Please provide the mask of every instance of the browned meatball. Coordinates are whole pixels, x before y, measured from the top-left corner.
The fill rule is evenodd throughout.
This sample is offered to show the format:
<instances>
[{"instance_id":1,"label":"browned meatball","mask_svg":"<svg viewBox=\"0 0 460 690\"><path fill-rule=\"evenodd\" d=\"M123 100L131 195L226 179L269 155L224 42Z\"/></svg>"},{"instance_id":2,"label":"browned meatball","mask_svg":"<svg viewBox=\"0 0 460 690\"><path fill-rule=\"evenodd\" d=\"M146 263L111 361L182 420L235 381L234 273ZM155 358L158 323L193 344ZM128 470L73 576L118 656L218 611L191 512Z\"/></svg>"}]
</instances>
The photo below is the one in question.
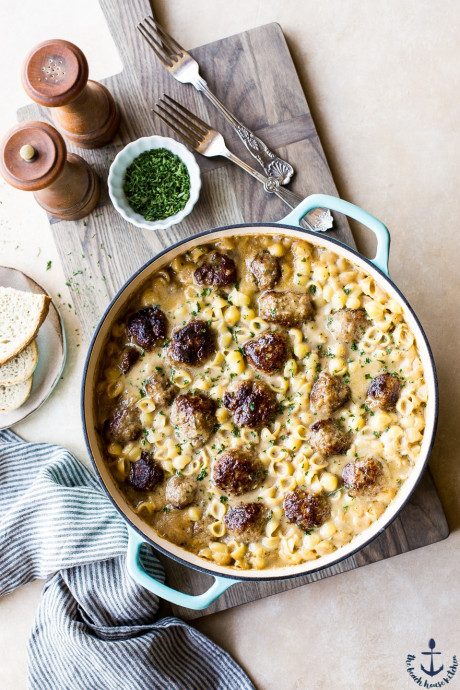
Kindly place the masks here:
<instances>
[{"instance_id":1,"label":"browned meatball","mask_svg":"<svg viewBox=\"0 0 460 690\"><path fill-rule=\"evenodd\" d=\"M131 463L130 468L129 482L132 487L138 491L147 491L152 490L164 480L164 471L160 464L147 452L142 452L141 456L139 460Z\"/></svg>"},{"instance_id":2,"label":"browned meatball","mask_svg":"<svg viewBox=\"0 0 460 690\"><path fill-rule=\"evenodd\" d=\"M178 427L180 435L195 445L204 444L211 434L216 423L215 411L216 405L213 399L202 393L193 394L188 393L179 395L174 402L172 410L171 419L174 425Z\"/></svg>"},{"instance_id":3,"label":"browned meatball","mask_svg":"<svg viewBox=\"0 0 460 690\"><path fill-rule=\"evenodd\" d=\"M145 308L139 311L134 314L129 318L126 329L128 338L137 345L146 350L151 350L154 346L164 342L166 335L167 320L165 315L157 306Z\"/></svg>"},{"instance_id":4,"label":"browned meatball","mask_svg":"<svg viewBox=\"0 0 460 690\"><path fill-rule=\"evenodd\" d=\"M141 434L142 428L138 408L133 406L127 406L125 402L116 407L111 418L106 424L106 432L109 438L116 443L125 444L138 438Z\"/></svg>"},{"instance_id":5,"label":"browned meatball","mask_svg":"<svg viewBox=\"0 0 460 690\"><path fill-rule=\"evenodd\" d=\"M135 363L139 360L140 356L140 352L135 348L127 347L123 352L120 362L119 367L123 374L127 374Z\"/></svg>"},{"instance_id":6,"label":"browned meatball","mask_svg":"<svg viewBox=\"0 0 460 690\"><path fill-rule=\"evenodd\" d=\"M160 406L167 405L175 395L178 389L166 377L163 372L160 371L153 374L143 382L144 388L147 396L151 398L156 405Z\"/></svg>"},{"instance_id":7,"label":"browned meatball","mask_svg":"<svg viewBox=\"0 0 460 690\"><path fill-rule=\"evenodd\" d=\"M227 529L235 534L240 541L254 541L260 538L266 524L265 508L259 503L251 503L241 504L230 509L225 515L224 520Z\"/></svg>"},{"instance_id":8,"label":"browned meatball","mask_svg":"<svg viewBox=\"0 0 460 690\"><path fill-rule=\"evenodd\" d=\"M173 332L167 355L174 362L187 364L193 366L198 365L205 361L215 350L215 332L209 327L207 323L201 320L191 320L183 327Z\"/></svg>"},{"instance_id":9,"label":"browned meatball","mask_svg":"<svg viewBox=\"0 0 460 690\"><path fill-rule=\"evenodd\" d=\"M243 348L245 354L252 365L263 372L271 373L280 369L284 364L288 357L288 350L286 338L282 333L274 332L266 332L246 342Z\"/></svg>"},{"instance_id":10,"label":"browned meatball","mask_svg":"<svg viewBox=\"0 0 460 690\"><path fill-rule=\"evenodd\" d=\"M234 413L234 420L237 426L245 426L255 429L265 425L270 421L278 410L278 406L275 395L271 389L264 383L256 381L248 381L244 380L239 384L233 393L224 393L224 403L225 407Z\"/></svg>"},{"instance_id":11,"label":"browned meatball","mask_svg":"<svg viewBox=\"0 0 460 690\"><path fill-rule=\"evenodd\" d=\"M213 464L212 478L216 486L223 491L237 495L256 489L261 483L263 476L263 469L261 465L253 460L247 452L237 449L230 449L221 455Z\"/></svg>"},{"instance_id":12,"label":"browned meatball","mask_svg":"<svg viewBox=\"0 0 460 690\"><path fill-rule=\"evenodd\" d=\"M281 269L279 261L276 257L272 256L268 250L263 250L256 255L250 264L250 269L260 290L265 290L273 288L278 282L281 276Z\"/></svg>"},{"instance_id":13,"label":"browned meatball","mask_svg":"<svg viewBox=\"0 0 460 690\"><path fill-rule=\"evenodd\" d=\"M343 377L332 375L326 371L322 371L314 383L311 391L310 400L312 408L317 411L324 414L329 415L347 402L350 398L350 387L344 382Z\"/></svg>"},{"instance_id":14,"label":"browned meatball","mask_svg":"<svg viewBox=\"0 0 460 690\"><path fill-rule=\"evenodd\" d=\"M365 309L353 309L343 308L332 315L328 321L328 327L335 339L341 342L349 343L355 340L360 340L367 326L367 319Z\"/></svg>"},{"instance_id":15,"label":"browned meatball","mask_svg":"<svg viewBox=\"0 0 460 690\"><path fill-rule=\"evenodd\" d=\"M364 494L371 494L375 493L379 490L383 476L382 463L371 457L348 463L343 469L342 474L342 478L344 485L354 490L351 494L352 496L355 491Z\"/></svg>"},{"instance_id":16,"label":"browned meatball","mask_svg":"<svg viewBox=\"0 0 460 690\"><path fill-rule=\"evenodd\" d=\"M298 293L291 291L282 292L270 291L265 291L259 298L259 311L260 315L265 321L290 327L295 326L299 326L313 318L313 307L308 293Z\"/></svg>"},{"instance_id":17,"label":"browned meatball","mask_svg":"<svg viewBox=\"0 0 460 690\"><path fill-rule=\"evenodd\" d=\"M210 534L209 527L212 523L211 519L207 517L199 519L195 522L191 522L187 515L186 510L182 513L167 511L157 511L152 515L151 522L158 534L173 543L181 546L185 546L188 550L196 552L209 545Z\"/></svg>"},{"instance_id":18,"label":"browned meatball","mask_svg":"<svg viewBox=\"0 0 460 690\"><path fill-rule=\"evenodd\" d=\"M235 263L228 255L213 251L212 253L205 256L194 273L195 280L198 284L203 285L224 286L236 282L237 275Z\"/></svg>"},{"instance_id":19,"label":"browned meatball","mask_svg":"<svg viewBox=\"0 0 460 690\"><path fill-rule=\"evenodd\" d=\"M345 453L351 445L351 438L334 419L328 419L315 422L310 427L310 445L318 452L326 456Z\"/></svg>"},{"instance_id":20,"label":"browned meatball","mask_svg":"<svg viewBox=\"0 0 460 690\"><path fill-rule=\"evenodd\" d=\"M186 476L174 475L167 483L165 493L166 502L176 508L181 509L193 502L197 489L196 480Z\"/></svg>"},{"instance_id":21,"label":"browned meatball","mask_svg":"<svg viewBox=\"0 0 460 690\"><path fill-rule=\"evenodd\" d=\"M368 389L367 394L366 405L372 410L382 409L389 412L394 410L399 397L401 387L399 378L389 373L384 373L373 379Z\"/></svg>"},{"instance_id":22,"label":"browned meatball","mask_svg":"<svg viewBox=\"0 0 460 690\"><path fill-rule=\"evenodd\" d=\"M302 530L309 530L322 524L330 517L330 506L325 494L317 494L301 489L296 489L286 494L283 502L283 506L287 519L292 523L296 523Z\"/></svg>"}]
</instances>

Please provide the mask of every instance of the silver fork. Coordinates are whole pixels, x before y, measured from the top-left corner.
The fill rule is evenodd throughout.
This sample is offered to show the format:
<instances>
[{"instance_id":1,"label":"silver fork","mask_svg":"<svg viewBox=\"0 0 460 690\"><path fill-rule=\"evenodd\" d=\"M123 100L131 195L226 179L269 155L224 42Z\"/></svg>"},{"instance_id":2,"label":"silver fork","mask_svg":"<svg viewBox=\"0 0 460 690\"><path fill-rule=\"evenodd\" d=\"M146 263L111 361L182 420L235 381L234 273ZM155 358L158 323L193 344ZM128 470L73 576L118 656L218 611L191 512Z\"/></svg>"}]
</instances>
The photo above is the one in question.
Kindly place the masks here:
<instances>
[{"instance_id":1,"label":"silver fork","mask_svg":"<svg viewBox=\"0 0 460 690\"><path fill-rule=\"evenodd\" d=\"M194 149L201 154L207 157L224 156L242 168L260 182L268 193L273 193L281 199L291 208L296 208L304 198L280 186L279 181L273 177L266 177L238 157L228 149L222 135L168 95L164 94L153 110L158 116ZM328 209L314 209L304 219L306 226L313 230L322 231L332 228L332 217Z\"/></svg>"},{"instance_id":2,"label":"silver fork","mask_svg":"<svg viewBox=\"0 0 460 690\"><path fill-rule=\"evenodd\" d=\"M137 27L160 61L175 79L182 83L190 83L199 91L203 93L231 124L251 155L258 161L267 176L277 178L282 185L289 183L294 171L291 165L277 156L257 137L249 130L234 116L228 110L211 91L207 83L199 73L199 66L195 59L186 51L150 16L145 18Z\"/></svg>"}]
</instances>

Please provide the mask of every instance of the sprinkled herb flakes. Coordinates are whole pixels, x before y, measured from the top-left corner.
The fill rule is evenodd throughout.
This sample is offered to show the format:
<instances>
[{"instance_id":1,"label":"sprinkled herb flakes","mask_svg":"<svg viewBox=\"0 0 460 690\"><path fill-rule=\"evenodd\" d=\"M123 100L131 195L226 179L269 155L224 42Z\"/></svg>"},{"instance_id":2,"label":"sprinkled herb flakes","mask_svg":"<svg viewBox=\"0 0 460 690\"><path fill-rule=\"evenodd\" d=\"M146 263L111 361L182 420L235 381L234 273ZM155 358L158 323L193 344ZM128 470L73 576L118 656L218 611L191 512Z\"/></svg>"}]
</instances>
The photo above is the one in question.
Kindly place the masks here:
<instances>
[{"instance_id":1,"label":"sprinkled herb flakes","mask_svg":"<svg viewBox=\"0 0 460 690\"><path fill-rule=\"evenodd\" d=\"M186 166L178 156L165 149L153 149L144 152L137 157L127 169L124 184L124 190L128 203L134 211L140 214L148 221L160 220L176 214L184 208L190 196L190 178Z\"/></svg>"}]
</instances>

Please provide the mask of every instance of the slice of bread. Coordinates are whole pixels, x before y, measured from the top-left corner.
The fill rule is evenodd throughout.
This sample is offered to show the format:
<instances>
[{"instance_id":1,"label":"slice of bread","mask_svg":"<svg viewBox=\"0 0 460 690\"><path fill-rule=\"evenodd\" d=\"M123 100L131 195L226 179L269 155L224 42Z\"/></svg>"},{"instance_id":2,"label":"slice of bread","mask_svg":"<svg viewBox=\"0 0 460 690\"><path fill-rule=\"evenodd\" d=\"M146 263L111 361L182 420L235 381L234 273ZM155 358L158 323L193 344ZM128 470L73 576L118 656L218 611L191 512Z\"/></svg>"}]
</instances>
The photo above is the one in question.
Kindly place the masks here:
<instances>
[{"instance_id":1,"label":"slice of bread","mask_svg":"<svg viewBox=\"0 0 460 690\"><path fill-rule=\"evenodd\" d=\"M33 375L24 381L10 386L0 385L0 411L9 411L17 409L26 401L30 394L33 380Z\"/></svg>"},{"instance_id":2,"label":"slice of bread","mask_svg":"<svg viewBox=\"0 0 460 690\"><path fill-rule=\"evenodd\" d=\"M11 385L23 382L33 374L38 361L38 347L34 339L25 349L0 367L0 385Z\"/></svg>"},{"instance_id":3,"label":"slice of bread","mask_svg":"<svg viewBox=\"0 0 460 690\"><path fill-rule=\"evenodd\" d=\"M0 287L0 366L14 357L29 345L35 338L42 323L47 316L51 299L46 295L20 291L13 288Z\"/></svg>"}]
</instances>

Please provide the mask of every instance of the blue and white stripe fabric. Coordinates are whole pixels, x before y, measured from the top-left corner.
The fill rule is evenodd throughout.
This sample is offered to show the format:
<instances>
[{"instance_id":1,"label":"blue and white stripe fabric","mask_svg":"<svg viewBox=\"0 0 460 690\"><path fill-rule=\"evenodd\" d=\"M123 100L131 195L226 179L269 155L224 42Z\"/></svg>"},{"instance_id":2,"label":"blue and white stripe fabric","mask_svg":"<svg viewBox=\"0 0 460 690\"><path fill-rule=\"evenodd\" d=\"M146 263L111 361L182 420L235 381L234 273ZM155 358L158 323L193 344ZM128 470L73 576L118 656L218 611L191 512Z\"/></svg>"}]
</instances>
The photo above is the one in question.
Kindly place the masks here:
<instances>
[{"instance_id":1,"label":"blue and white stripe fabric","mask_svg":"<svg viewBox=\"0 0 460 690\"><path fill-rule=\"evenodd\" d=\"M179 619L170 617L155 622L159 601L154 595L137 585L128 575L125 568L127 533L124 523L100 488L94 476L64 448L44 444L24 443L12 431L1 431L0 436L0 596L7 594L21 585L38 578L47 578L28 645L29 688L36 690L254 690L253 684L229 655L203 635ZM144 546L143 565L156 578L162 578L161 566L150 550Z\"/></svg>"}]
</instances>

